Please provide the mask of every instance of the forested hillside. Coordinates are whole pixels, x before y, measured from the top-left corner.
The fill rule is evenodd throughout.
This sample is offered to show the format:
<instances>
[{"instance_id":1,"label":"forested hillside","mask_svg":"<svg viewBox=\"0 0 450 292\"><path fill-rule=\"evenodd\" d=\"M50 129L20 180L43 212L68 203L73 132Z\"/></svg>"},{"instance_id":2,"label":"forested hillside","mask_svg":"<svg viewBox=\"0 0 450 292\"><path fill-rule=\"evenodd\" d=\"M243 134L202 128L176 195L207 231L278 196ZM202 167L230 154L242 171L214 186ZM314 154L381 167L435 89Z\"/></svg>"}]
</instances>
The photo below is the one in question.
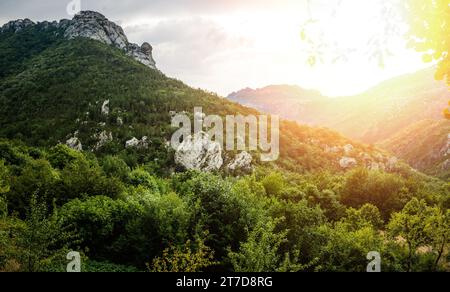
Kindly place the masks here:
<instances>
[{"instance_id":1,"label":"forested hillside","mask_svg":"<svg viewBox=\"0 0 450 292\"><path fill-rule=\"evenodd\" d=\"M391 151L406 161L414 167L431 175L439 176L449 181L450 162L449 158L450 154L450 121L443 119L441 120L424 120L416 123L407 128L390 139L380 144L380 146Z\"/></svg>"},{"instance_id":2,"label":"forested hillside","mask_svg":"<svg viewBox=\"0 0 450 292\"><path fill-rule=\"evenodd\" d=\"M436 120L442 119L444 110L450 98L447 83L433 79L437 68L431 67L420 71L388 80L358 95L332 98L321 95L318 91L306 90L296 86L281 85L275 86L269 86L259 89L246 89L230 94L229 99L254 108L273 114L279 114L288 119L308 124L328 127L354 139L368 143L377 143L390 138L416 122L427 119Z\"/></svg>"},{"instance_id":3,"label":"forested hillside","mask_svg":"<svg viewBox=\"0 0 450 292\"><path fill-rule=\"evenodd\" d=\"M447 182L417 172L385 151L350 140L330 130L305 126L286 121L281 122L280 160L268 164L261 162L254 152L251 169L231 172L225 167L211 173L186 169L175 162L173 151L167 144L174 130L170 125L172 112L193 112L194 107L203 107L205 113L218 115L259 114L255 110L238 105L211 93L190 88L181 82L167 77L161 72L140 63L118 48L87 38L66 39L61 28L43 23L25 27L19 31L3 30L0 37L0 271L64 271L67 265L66 254L73 250L82 252L82 271L97 271L234 271L238 272L305 271L366 271L368 251L377 251L381 254L383 271L448 271L450 186ZM237 154L228 152L223 154L227 163ZM127 147L133 138L138 140L134 147Z\"/></svg>"}]
</instances>

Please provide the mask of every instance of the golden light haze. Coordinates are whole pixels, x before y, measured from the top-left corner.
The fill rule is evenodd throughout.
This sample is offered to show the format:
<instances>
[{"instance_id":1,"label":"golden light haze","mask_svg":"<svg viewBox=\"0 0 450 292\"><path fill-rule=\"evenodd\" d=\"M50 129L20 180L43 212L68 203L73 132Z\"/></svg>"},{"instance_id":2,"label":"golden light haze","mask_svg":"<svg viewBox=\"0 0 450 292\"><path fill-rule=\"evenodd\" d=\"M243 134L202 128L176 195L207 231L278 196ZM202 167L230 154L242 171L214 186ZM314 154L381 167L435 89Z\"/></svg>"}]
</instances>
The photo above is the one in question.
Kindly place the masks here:
<instances>
[{"instance_id":1,"label":"golden light haze","mask_svg":"<svg viewBox=\"0 0 450 292\"><path fill-rule=\"evenodd\" d=\"M179 43L172 39L164 39L156 43L154 52L160 68L169 75L176 77L193 86L204 88L225 95L235 90L247 87L261 87L272 84L293 84L312 89L316 89L329 96L351 95L359 93L385 80L395 76L416 71L430 65L422 63L422 55L406 47L406 41L403 35L406 31L392 6L395 1L377 0L365 1L353 0L267 1L218 1L215 6L222 9L215 10L207 6L203 12L192 14L187 11L178 13L175 20L172 15L149 20L144 15L124 23L126 31L133 37L143 40L145 35L174 24L184 30ZM302 38L302 32L309 19L315 19L314 24L308 27L315 42L324 45L315 49L321 54L322 62L318 59L312 67L308 62L312 49ZM378 56L372 56L378 45L383 51L382 67Z\"/></svg>"}]
</instances>

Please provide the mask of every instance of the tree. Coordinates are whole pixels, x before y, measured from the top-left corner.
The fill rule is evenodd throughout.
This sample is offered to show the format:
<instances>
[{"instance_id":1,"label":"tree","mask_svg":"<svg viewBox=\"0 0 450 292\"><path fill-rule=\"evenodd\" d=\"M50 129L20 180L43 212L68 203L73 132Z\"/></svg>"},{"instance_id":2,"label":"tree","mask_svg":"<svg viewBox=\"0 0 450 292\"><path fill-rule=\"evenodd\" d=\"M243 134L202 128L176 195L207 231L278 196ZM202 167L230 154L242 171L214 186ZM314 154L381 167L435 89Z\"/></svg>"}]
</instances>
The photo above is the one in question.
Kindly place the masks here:
<instances>
[{"instance_id":1,"label":"tree","mask_svg":"<svg viewBox=\"0 0 450 292\"><path fill-rule=\"evenodd\" d=\"M60 178L58 172L50 164L47 160L41 159L37 160L30 160L23 168L19 176L12 178L11 189L7 194L10 211L16 211L23 217L24 217L32 195L36 195L42 198L46 198L48 204L51 204L53 200L58 197L55 190L55 187Z\"/></svg>"},{"instance_id":2,"label":"tree","mask_svg":"<svg viewBox=\"0 0 450 292\"><path fill-rule=\"evenodd\" d=\"M155 193L159 193L159 188L156 179L145 170L141 168L137 168L130 173L128 177L128 180L131 185L138 186L143 186L147 188L151 191Z\"/></svg>"},{"instance_id":3,"label":"tree","mask_svg":"<svg viewBox=\"0 0 450 292\"><path fill-rule=\"evenodd\" d=\"M1 159L0 161L0 218L7 216L7 203L6 198L3 197L2 194L7 193L10 189L8 180L9 180L8 170L3 161Z\"/></svg>"},{"instance_id":4,"label":"tree","mask_svg":"<svg viewBox=\"0 0 450 292\"><path fill-rule=\"evenodd\" d=\"M314 260L318 246L317 243L317 229L326 222L326 219L321 208L317 205L310 207L308 201L303 200L299 202L272 201L270 206L271 216L273 218L282 218L284 219L279 221L275 229L275 233L279 233L286 232L286 237L287 241L280 248L283 254L289 253L290 255L295 257L303 263L309 263ZM298 257L294 253L297 251L302 251Z\"/></svg>"},{"instance_id":5,"label":"tree","mask_svg":"<svg viewBox=\"0 0 450 292\"><path fill-rule=\"evenodd\" d=\"M436 254L436 259L434 263L434 270L437 271L439 263L447 248L450 240L450 210L443 211L438 207L430 207L430 213L426 219L425 224L425 231L428 236L431 240L431 245L433 248L433 250Z\"/></svg>"},{"instance_id":6,"label":"tree","mask_svg":"<svg viewBox=\"0 0 450 292\"><path fill-rule=\"evenodd\" d=\"M265 189L267 194L272 196L276 196L280 194L284 186L284 180L283 176L279 173L271 173L262 180L262 183Z\"/></svg>"},{"instance_id":7,"label":"tree","mask_svg":"<svg viewBox=\"0 0 450 292\"><path fill-rule=\"evenodd\" d=\"M244 188L240 193L233 185L230 180L223 179L219 176L208 173L201 173L192 172L181 175L174 179L175 189L177 193L181 194L188 202L191 211L196 219L195 227L205 231L209 231L207 240L205 240L206 244L214 249L216 258L222 260L227 256L229 247L235 250L239 247L239 243L245 241L247 237L249 228L253 229L255 223L256 213L255 209L259 208L260 204L252 202L263 201L253 196L245 196L249 194ZM259 212L264 215L264 210L260 207Z\"/></svg>"},{"instance_id":8,"label":"tree","mask_svg":"<svg viewBox=\"0 0 450 292\"><path fill-rule=\"evenodd\" d=\"M319 259L318 263L315 269L316 271L339 272L362 272L366 271L367 263L366 256L371 251L376 251L383 252L383 243L384 239L377 230L368 224L358 229L354 229L345 222L338 222L332 225L326 224L320 227L319 231L323 238L320 242Z\"/></svg>"},{"instance_id":9,"label":"tree","mask_svg":"<svg viewBox=\"0 0 450 292\"><path fill-rule=\"evenodd\" d=\"M8 169L4 164L4 160L0 160L0 195L8 192L10 188L9 184L9 180Z\"/></svg>"},{"instance_id":10,"label":"tree","mask_svg":"<svg viewBox=\"0 0 450 292\"><path fill-rule=\"evenodd\" d=\"M448 211L444 214L438 207L429 207L424 200L419 200L415 198L408 203L402 211L394 214L388 225L388 230L391 236L397 239L404 240L408 248L407 265L407 271L411 271L415 260L417 249L423 246L430 246L438 254L434 266L435 270L448 244L450 226L448 217Z\"/></svg>"},{"instance_id":11,"label":"tree","mask_svg":"<svg viewBox=\"0 0 450 292\"><path fill-rule=\"evenodd\" d=\"M120 179L123 181L126 179L130 171L131 171L127 164L120 158L116 156L106 156L103 160L102 167L105 173L110 177L115 177Z\"/></svg>"},{"instance_id":12,"label":"tree","mask_svg":"<svg viewBox=\"0 0 450 292\"><path fill-rule=\"evenodd\" d=\"M380 212L377 207L370 204L364 204L360 209L356 209L352 208L347 209L347 213L343 221L349 225L352 230L356 230L360 229L364 227L370 226L377 230L383 228L383 221Z\"/></svg>"},{"instance_id":13,"label":"tree","mask_svg":"<svg viewBox=\"0 0 450 292\"><path fill-rule=\"evenodd\" d=\"M61 178L62 182L59 190L59 196L62 202L65 203L72 199L79 198L86 195L91 196L108 196L114 198L118 197L123 192L123 186L119 179L114 177L109 178L103 173L103 169L99 165L96 159L89 159L84 156L81 156L69 163L61 172Z\"/></svg>"},{"instance_id":14,"label":"tree","mask_svg":"<svg viewBox=\"0 0 450 292\"><path fill-rule=\"evenodd\" d=\"M76 199L72 200L61 208L60 213L64 226L68 226L72 225L76 226L82 248L88 248L92 251L88 254L95 259L107 257L108 253L112 255L120 254L123 250L114 249L114 244L120 236L119 230L124 230L127 223L132 219L130 214L142 215L135 206L120 200L116 201L108 197L97 196L91 197L83 201ZM108 241L108 245L104 244Z\"/></svg>"},{"instance_id":15,"label":"tree","mask_svg":"<svg viewBox=\"0 0 450 292\"><path fill-rule=\"evenodd\" d=\"M280 247L286 240L287 231L276 233L275 229L278 222L270 220L267 222L260 222L256 228L251 232L247 241L241 244L241 246L238 252L234 252L230 251L228 255L233 266L235 272L274 272L278 270L282 264L282 258L279 252Z\"/></svg>"},{"instance_id":16,"label":"tree","mask_svg":"<svg viewBox=\"0 0 450 292\"><path fill-rule=\"evenodd\" d=\"M49 217L47 207L45 203L40 201L36 195L33 195L30 202L30 206L28 215L25 221L25 227L18 233L17 243L19 251L17 255L23 271L32 272L36 272L43 271L55 261L59 261L65 258L68 251L68 245L76 240L74 233L63 227L57 212L55 210Z\"/></svg>"},{"instance_id":17,"label":"tree","mask_svg":"<svg viewBox=\"0 0 450 292\"><path fill-rule=\"evenodd\" d=\"M201 272L210 267L217 264L214 260L214 253L210 248L206 246L203 240L197 239L194 246L191 241L187 241L183 248L173 246L164 250L162 256L154 259L151 265L147 264L148 270L151 272L175 272L192 273Z\"/></svg>"},{"instance_id":18,"label":"tree","mask_svg":"<svg viewBox=\"0 0 450 292\"><path fill-rule=\"evenodd\" d=\"M367 203L371 204L377 207L382 213L384 219L388 219L393 211L400 211L408 201L410 196L405 180L400 176L396 174L385 173L378 171L370 171L364 168L359 168L351 172L350 172L344 186L342 193L342 201L345 205L356 208L359 208Z\"/></svg>"},{"instance_id":19,"label":"tree","mask_svg":"<svg viewBox=\"0 0 450 292\"><path fill-rule=\"evenodd\" d=\"M409 45L418 51L424 53L423 58L424 62L432 62L433 60L438 62L438 68L435 76L439 80L445 79L450 86L450 58L449 54L450 46L450 8L448 0L408 0L406 4L407 17L410 27L410 41Z\"/></svg>"},{"instance_id":20,"label":"tree","mask_svg":"<svg viewBox=\"0 0 450 292\"><path fill-rule=\"evenodd\" d=\"M50 149L48 157L48 160L54 168L63 169L70 163L76 159L82 157L82 154L72 149L71 149L67 146L62 144L58 144L58 145Z\"/></svg>"}]
</instances>

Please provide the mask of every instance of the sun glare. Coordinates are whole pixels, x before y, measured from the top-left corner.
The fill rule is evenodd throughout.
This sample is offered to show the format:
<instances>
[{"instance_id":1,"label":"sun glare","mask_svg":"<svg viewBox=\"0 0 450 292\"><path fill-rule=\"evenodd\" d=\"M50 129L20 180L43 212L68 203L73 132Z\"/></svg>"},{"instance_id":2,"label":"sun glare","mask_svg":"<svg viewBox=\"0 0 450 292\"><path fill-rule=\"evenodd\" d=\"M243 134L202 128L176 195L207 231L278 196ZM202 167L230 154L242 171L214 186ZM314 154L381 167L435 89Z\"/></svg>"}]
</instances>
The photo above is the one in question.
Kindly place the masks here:
<instances>
[{"instance_id":1,"label":"sun glare","mask_svg":"<svg viewBox=\"0 0 450 292\"><path fill-rule=\"evenodd\" d=\"M181 78L189 84L226 95L233 91L250 86L255 88L275 84L294 84L305 88L316 89L329 96L337 96L357 94L383 81L395 76L417 71L431 64L423 64L421 54L406 48L406 41L404 35L406 28L399 16L400 11L396 10L395 3L402 0L373 0L369 1L351 0L317 0L291 1L285 0L271 6L264 6L264 2L258 5L259 9L250 10L238 9L222 13L198 15L197 19L202 19L201 23L212 24L212 28L197 28L193 31L200 31L202 35L193 35L191 39L201 40L202 43L194 46L205 50L200 63L206 68L200 73L175 71L170 72L169 68L164 68L164 62L172 63L175 56L167 53L176 51L167 43L155 44L155 54L161 65L170 75ZM161 22L170 23L170 18L146 23L153 27ZM141 25L147 21L137 24L135 19L133 25Z\"/></svg>"}]
</instances>

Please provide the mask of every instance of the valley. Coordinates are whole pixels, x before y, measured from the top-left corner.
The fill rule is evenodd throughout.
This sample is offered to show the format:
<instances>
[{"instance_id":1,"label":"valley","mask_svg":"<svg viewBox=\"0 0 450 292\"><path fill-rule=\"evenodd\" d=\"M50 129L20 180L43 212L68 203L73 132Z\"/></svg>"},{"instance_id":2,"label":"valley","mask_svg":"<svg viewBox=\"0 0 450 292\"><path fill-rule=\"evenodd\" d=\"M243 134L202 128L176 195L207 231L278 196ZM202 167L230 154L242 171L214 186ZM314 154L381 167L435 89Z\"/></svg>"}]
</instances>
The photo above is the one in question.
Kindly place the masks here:
<instances>
[{"instance_id":1,"label":"valley","mask_svg":"<svg viewBox=\"0 0 450 292\"><path fill-rule=\"evenodd\" d=\"M75 251L79 254L83 272L349 272L367 272L367 254L376 250L382 259L382 271L402 272L449 271L448 255L450 191L448 178L448 120L438 121L449 96L446 86L434 81L431 69L391 81L359 97L329 99L314 91L306 91L298 87L275 86L256 91L249 89L233 94L227 99L200 89L195 89L159 70L153 57L153 48L147 41L141 45L130 43L122 28L97 11L82 11L70 20L36 22L26 19L7 22L0 30L0 272L64 272L68 253ZM221 122L228 117L259 117L267 112L281 115L280 123L271 123L269 134L279 148L278 159L265 160L262 151L245 143L251 134L251 123L240 124L244 137L235 134L234 122L229 145L245 144L241 149L220 147L206 135L214 123L198 123L200 119L213 117ZM204 287L211 284L201 277L194 281L181 277L179 285ZM174 135L178 130L177 114L185 121L186 137ZM266 144L265 133L254 142ZM172 139L178 142L178 147L170 147Z\"/></svg>"}]
</instances>

